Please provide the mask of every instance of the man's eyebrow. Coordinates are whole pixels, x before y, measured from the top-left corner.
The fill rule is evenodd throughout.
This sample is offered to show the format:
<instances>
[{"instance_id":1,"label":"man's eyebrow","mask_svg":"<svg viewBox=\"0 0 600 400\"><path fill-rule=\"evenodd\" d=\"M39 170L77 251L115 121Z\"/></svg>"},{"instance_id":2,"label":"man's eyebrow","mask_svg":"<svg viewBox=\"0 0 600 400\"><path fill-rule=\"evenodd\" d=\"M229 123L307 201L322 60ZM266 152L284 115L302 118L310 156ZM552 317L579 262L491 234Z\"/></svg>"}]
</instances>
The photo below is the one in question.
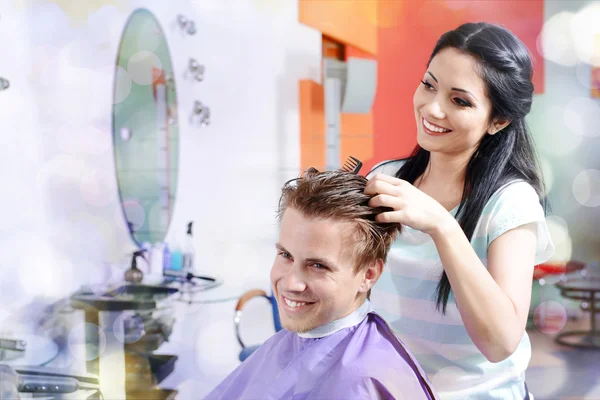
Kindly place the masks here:
<instances>
[{"instance_id":1,"label":"man's eyebrow","mask_svg":"<svg viewBox=\"0 0 600 400\"><path fill-rule=\"evenodd\" d=\"M287 252L287 251L280 243L276 243L275 246L277 250L283 251Z\"/></svg>"},{"instance_id":2,"label":"man's eyebrow","mask_svg":"<svg viewBox=\"0 0 600 400\"><path fill-rule=\"evenodd\" d=\"M308 258L306 261L310 263L317 263L322 264L333 270L337 270L338 268L336 264L330 260L326 258L312 257L313 258Z\"/></svg>"},{"instance_id":3,"label":"man's eyebrow","mask_svg":"<svg viewBox=\"0 0 600 400\"><path fill-rule=\"evenodd\" d=\"M322 264L326 266L332 270L338 270L339 268L336 263L335 263L326 257L312 257L307 259L306 258L305 262L310 263L317 263ZM275 246L278 251L284 252L288 252L280 243L276 243Z\"/></svg>"}]
</instances>

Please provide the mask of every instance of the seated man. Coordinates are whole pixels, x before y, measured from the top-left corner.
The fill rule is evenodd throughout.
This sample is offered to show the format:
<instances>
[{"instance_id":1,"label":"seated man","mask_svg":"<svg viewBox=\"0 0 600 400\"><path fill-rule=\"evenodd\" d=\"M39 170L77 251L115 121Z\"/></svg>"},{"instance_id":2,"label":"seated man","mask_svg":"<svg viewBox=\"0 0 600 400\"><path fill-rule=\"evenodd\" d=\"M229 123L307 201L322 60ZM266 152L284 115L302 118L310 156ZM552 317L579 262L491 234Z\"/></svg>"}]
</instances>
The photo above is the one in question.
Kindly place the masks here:
<instances>
[{"instance_id":1,"label":"seated man","mask_svg":"<svg viewBox=\"0 0 600 400\"><path fill-rule=\"evenodd\" d=\"M283 329L270 338L208 395L207 399L406 399L414 400L434 399L430 385L420 367L381 317L372 312L367 294L381 275L387 253L400 226L373 222L377 211L368 206L370 197L363 192L368 179L352 173L337 171L319 173L313 168L301 177L284 186L279 208L280 228L276 257L271 272L271 280Z\"/></svg>"}]
</instances>

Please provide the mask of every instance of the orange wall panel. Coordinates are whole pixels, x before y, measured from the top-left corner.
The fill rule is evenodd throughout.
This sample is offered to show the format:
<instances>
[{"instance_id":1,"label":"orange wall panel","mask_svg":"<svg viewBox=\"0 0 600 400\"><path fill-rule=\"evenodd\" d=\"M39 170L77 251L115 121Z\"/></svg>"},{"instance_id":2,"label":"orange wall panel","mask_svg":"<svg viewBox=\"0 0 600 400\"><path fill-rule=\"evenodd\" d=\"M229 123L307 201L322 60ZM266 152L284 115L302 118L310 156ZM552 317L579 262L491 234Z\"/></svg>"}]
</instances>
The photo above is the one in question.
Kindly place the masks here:
<instances>
[{"instance_id":1,"label":"orange wall panel","mask_svg":"<svg viewBox=\"0 0 600 400\"><path fill-rule=\"evenodd\" d=\"M310 80L302 80L299 87L300 99L300 127L301 167L303 171L310 167L321 169L325 168L326 158L326 140L324 106L324 87ZM367 114L356 114L340 113L341 141L341 158L340 163L351 155L361 160L371 159L373 155L374 142L373 131L373 113Z\"/></svg>"},{"instance_id":2,"label":"orange wall panel","mask_svg":"<svg viewBox=\"0 0 600 400\"><path fill-rule=\"evenodd\" d=\"M373 113L367 114L353 114L341 113L341 164L349 156L353 156L362 161L371 159L373 156L374 141L373 130ZM363 168L360 173L365 176L369 171Z\"/></svg>"},{"instance_id":3,"label":"orange wall panel","mask_svg":"<svg viewBox=\"0 0 600 400\"><path fill-rule=\"evenodd\" d=\"M323 87L314 81L306 80L299 81L300 127L300 132L301 170L304 171L310 167L323 168L325 164L326 151L325 128L324 105L324 92Z\"/></svg>"},{"instance_id":4,"label":"orange wall panel","mask_svg":"<svg viewBox=\"0 0 600 400\"><path fill-rule=\"evenodd\" d=\"M299 0L299 22L316 29L324 34L342 42L356 47L371 54L377 54L377 13L378 7L377 0Z\"/></svg>"}]
</instances>

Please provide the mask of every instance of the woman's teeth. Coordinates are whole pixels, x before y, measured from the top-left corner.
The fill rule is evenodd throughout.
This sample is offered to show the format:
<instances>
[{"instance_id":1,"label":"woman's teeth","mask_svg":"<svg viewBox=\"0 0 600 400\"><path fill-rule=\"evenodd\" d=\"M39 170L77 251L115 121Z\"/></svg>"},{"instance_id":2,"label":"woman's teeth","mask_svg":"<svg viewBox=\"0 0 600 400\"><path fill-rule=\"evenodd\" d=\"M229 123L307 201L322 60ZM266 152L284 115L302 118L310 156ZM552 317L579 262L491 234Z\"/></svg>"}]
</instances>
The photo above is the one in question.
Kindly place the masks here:
<instances>
[{"instance_id":1,"label":"woman's teeth","mask_svg":"<svg viewBox=\"0 0 600 400\"><path fill-rule=\"evenodd\" d=\"M303 302L298 302L292 301L286 298L284 298L284 300L288 306L294 308L294 307L298 307L308 304Z\"/></svg>"},{"instance_id":2,"label":"woman's teeth","mask_svg":"<svg viewBox=\"0 0 600 400\"><path fill-rule=\"evenodd\" d=\"M440 133L449 132L450 132L450 130L437 127L438 126L433 125L427 121L428 120L423 119L423 122L426 128L434 132Z\"/></svg>"}]
</instances>

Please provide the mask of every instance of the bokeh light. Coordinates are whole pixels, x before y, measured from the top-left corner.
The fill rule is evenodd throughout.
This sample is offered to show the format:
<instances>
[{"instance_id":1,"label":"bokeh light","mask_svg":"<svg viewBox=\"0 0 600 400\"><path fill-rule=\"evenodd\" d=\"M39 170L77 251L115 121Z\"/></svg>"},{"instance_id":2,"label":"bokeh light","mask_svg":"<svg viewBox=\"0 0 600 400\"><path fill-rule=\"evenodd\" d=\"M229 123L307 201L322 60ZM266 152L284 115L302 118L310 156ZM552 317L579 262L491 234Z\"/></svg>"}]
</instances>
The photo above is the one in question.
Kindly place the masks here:
<instances>
[{"instance_id":1,"label":"bokeh light","mask_svg":"<svg viewBox=\"0 0 600 400\"><path fill-rule=\"evenodd\" d=\"M564 105L554 105L548 107L542 114L540 119L536 123L536 132L542 140L537 140L536 145L542 153L562 157L568 155L578 147L582 140L582 136L571 132L565 125L564 112Z\"/></svg>"},{"instance_id":2,"label":"bokeh light","mask_svg":"<svg viewBox=\"0 0 600 400\"><path fill-rule=\"evenodd\" d=\"M581 61L592 65L596 65L600 66L600 55L598 52L600 30L600 3L595 2L579 10L573 17L571 21L571 31L572 41L577 58Z\"/></svg>"},{"instance_id":3,"label":"bokeh light","mask_svg":"<svg viewBox=\"0 0 600 400\"><path fill-rule=\"evenodd\" d=\"M573 40L571 34L571 27L574 16L572 12L561 12L554 15L544 23L542 30L537 40L538 51L546 59L554 62L560 65L571 66L577 64L577 57L574 49Z\"/></svg>"},{"instance_id":4,"label":"bokeh light","mask_svg":"<svg viewBox=\"0 0 600 400\"><path fill-rule=\"evenodd\" d=\"M139 317L136 313L130 312L122 312L115 320L113 326L113 332L117 340L122 343L127 344L134 343L140 340L145 335L144 327L144 323L141 317Z\"/></svg>"},{"instance_id":5,"label":"bokeh light","mask_svg":"<svg viewBox=\"0 0 600 400\"><path fill-rule=\"evenodd\" d=\"M573 66L580 62L600 66L600 23L600 3L594 2L574 13L564 11L554 15L545 22L537 42L538 50L546 59L565 66Z\"/></svg>"},{"instance_id":6,"label":"bokeh light","mask_svg":"<svg viewBox=\"0 0 600 400\"><path fill-rule=\"evenodd\" d=\"M571 259L573 250L573 245L566 221L562 218L555 215L550 215L546 220L551 240L555 247L555 250L548 263L553 263L560 264L568 261ZM554 279L546 277L546 281Z\"/></svg>"},{"instance_id":7,"label":"bokeh light","mask_svg":"<svg viewBox=\"0 0 600 400\"><path fill-rule=\"evenodd\" d=\"M600 107L597 102L588 97L578 97L570 101L565 108L563 115L565 126L573 133L588 137L595 137L600 135Z\"/></svg>"},{"instance_id":8,"label":"bokeh light","mask_svg":"<svg viewBox=\"0 0 600 400\"><path fill-rule=\"evenodd\" d=\"M131 228L135 231L139 230L143 226L146 216L145 211L143 207L139 202L132 200L127 200L122 202L122 207L127 220L131 224Z\"/></svg>"},{"instance_id":9,"label":"bokeh light","mask_svg":"<svg viewBox=\"0 0 600 400\"><path fill-rule=\"evenodd\" d=\"M563 218L556 215L551 215L546 218L547 225L551 240L556 249L552 257L551 261L545 264L546 269L551 265L555 267L553 271L539 280L540 285L549 284L554 284L560 281L564 275L565 271L566 263L570 260L572 251L572 242L567 223Z\"/></svg>"},{"instance_id":10,"label":"bokeh light","mask_svg":"<svg viewBox=\"0 0 600 400\"><path fill-rule=\"evenodd\" d=\"M161 70L162 66L161 62L157 55L148 51L142 50L132 55L128 62L127 70L132 80L139 85L150 85L159 78L159 74L153 74L153 69Z\"/></svg>"},{"instance_id":11,"label":"bokeh light","mask_svg":"<svg viewBox=\"0 0 600 400\"><path fill-rule=\"evenodd\" d=\"M565 307L557 301L546 301L539 304L534 311L534 321L535 325L540 332L551 335L561 332L565 327L567 320L567 315Z\"/></svg>"},{"instance_id":12,"label":"bokeh light","mask_svg":"<svg viewBox=\"0 0 600 400\"><path fill-rule=\"evenodd\" d=\"M588 207L595 207L600 206L600 171L595 169L588 169L580 172L574 179L572 187L574 198L582 205Z\"/></svg>"},{"instance_id":13,"label":"bokeh light","mask_svg":"<svg viewBox=\"0 0 600 400\"><path fill-rule=\"evenodd\" d=\"M128 97L131 91L132 81L128 71L118 65L115 70L115 91L113 99L113 103L116 104L120 103Z\"/></svg>"},{"instance_id":14,"label":"bokeh light","mask_svg":"<svg viewBox=\"0 0 600 400\"><path fill-rule=\"evenodd\" d=\"M82 323L75 326L71 331L68 338L68 348L75 359L89 361L97 359L101 355L103 354L106 348L106 337L104 331L97 325L90 323ZM87 343L86 339L92 337L98 337L98 343Z\"/></svg>"},{"instance_id":15,"label":"bokeh light","mask_svg":"<svg viewBox=\"0 0 600 400\"><path fill-rule=\"evenodd\" d=\"M546 221L548 228L552 241L556 245L561 245L570 240L568 225L566 221L562 217L555 215L549 215L546 219Z\"/></svg>"}]
</instances>

